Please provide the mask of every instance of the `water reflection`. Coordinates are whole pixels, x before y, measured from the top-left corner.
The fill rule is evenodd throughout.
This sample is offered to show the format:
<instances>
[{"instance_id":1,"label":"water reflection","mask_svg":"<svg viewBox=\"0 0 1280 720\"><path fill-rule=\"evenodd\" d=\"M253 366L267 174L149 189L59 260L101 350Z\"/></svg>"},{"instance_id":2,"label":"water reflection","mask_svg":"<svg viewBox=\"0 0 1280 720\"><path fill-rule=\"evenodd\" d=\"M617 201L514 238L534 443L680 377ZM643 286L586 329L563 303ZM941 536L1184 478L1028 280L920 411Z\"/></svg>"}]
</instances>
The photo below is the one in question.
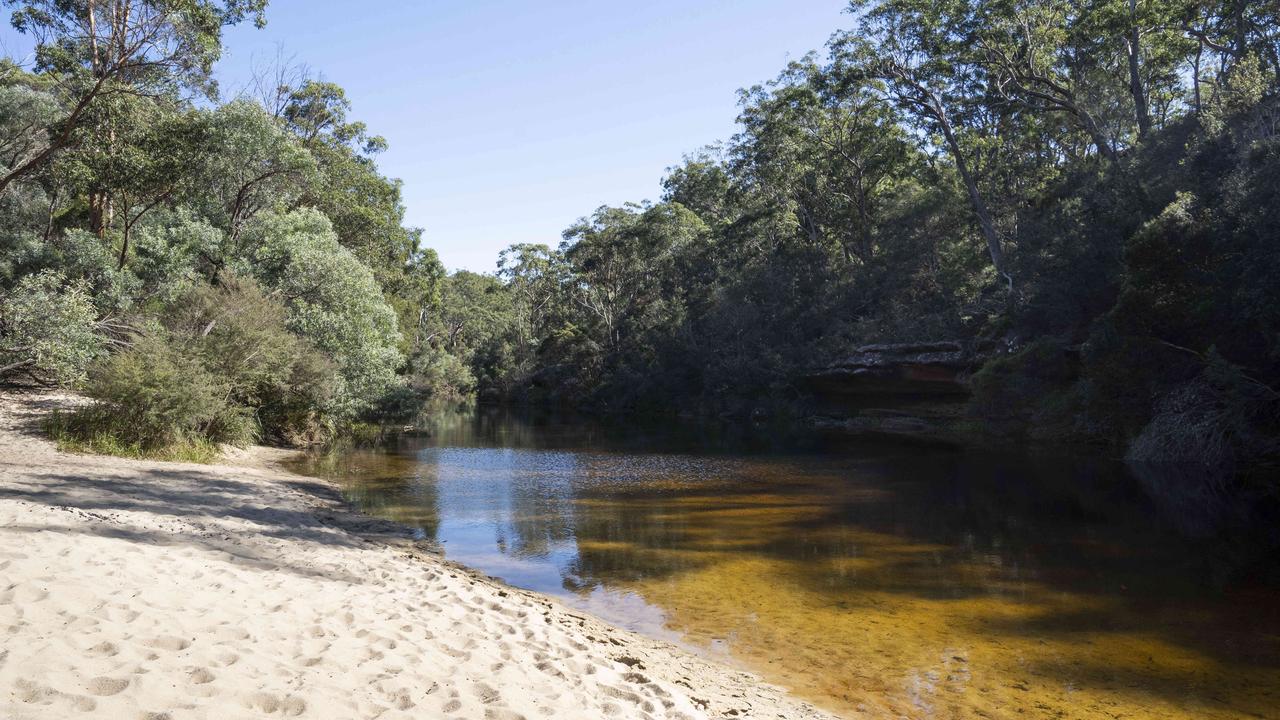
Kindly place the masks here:
<instances>
[{"instance_id":1,"label":"water reflection","mask_svg":"<svg viewBox=\"0 0 1280 720\"><path fill-rule=\"evenodd\" d=\"M621 435L596 425L522 422L500 415L444 418L432 437L312 462L309 470L346 478L351 495L369 511L414 525L457 560L527 588L555 594L620 624L728 656L837 711L877 711L907 717L1273 717L1280 695L1280 593L1256 580L1267 558L1231 551L1241 544L1185 536L1158 515L1162 508L1110 463L1077 458L1046 460L869 447L839 454L777 454L777 435L759 439L624 428Z\"/></svg>"}]
</instances>

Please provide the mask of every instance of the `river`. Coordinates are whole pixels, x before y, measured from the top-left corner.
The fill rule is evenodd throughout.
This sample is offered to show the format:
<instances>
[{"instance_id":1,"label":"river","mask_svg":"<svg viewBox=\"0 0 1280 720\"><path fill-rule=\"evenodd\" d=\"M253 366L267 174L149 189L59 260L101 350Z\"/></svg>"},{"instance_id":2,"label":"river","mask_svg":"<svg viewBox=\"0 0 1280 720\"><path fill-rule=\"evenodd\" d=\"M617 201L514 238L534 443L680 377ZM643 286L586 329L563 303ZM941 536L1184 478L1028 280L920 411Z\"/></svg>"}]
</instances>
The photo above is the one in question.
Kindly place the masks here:
<instances>
[{"instance_id":1,"label":"river","mask_svg":"<svg viewBox=\"0 0 1280 720\"><path fill-rule=\"evenodd\" d=\"M549 594L618 624L749 669L838 714L922 718L1280 718L1280 603L1272 552L1253 535L1220 530L1233 507L1138 481L1116 463L1079 454L1035 457L1006 453L944 451L889 444L795 444L767 431L737 436L680 427L612 426L530 419L497 411L441 416L429 437L400 438L378 447L310 457L298 469L339 480L364 511L411 525L452 559L518 586Z\"/></svg>"}]
</instances>

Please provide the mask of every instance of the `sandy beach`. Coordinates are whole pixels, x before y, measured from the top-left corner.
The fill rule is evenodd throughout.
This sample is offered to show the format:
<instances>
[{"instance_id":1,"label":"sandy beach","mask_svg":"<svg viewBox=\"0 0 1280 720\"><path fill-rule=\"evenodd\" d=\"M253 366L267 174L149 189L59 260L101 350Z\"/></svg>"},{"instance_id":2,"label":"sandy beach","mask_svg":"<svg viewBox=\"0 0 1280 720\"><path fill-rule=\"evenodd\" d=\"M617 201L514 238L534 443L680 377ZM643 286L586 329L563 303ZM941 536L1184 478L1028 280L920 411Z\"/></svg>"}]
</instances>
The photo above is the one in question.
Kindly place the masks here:
<instances>
[{"instance_id":1,"label":"sandy beach","mask_svg":"<svg viewBox=\"0 0 1280 720\"><path fill-rule=\"evenodd\" d=\"M303 717L308 718L820 718L832 717L750 674L700 658L671 645L620 630L549 599L458 568L414 543L402 527L351 512L333 487L276 468L285 452L259 448L231 454L226 465L187 465L61 453L38 432L39 418L66 400L51 396L0 394L0 719L89 717L118 719Z\"/></svg>"}]
</instances>

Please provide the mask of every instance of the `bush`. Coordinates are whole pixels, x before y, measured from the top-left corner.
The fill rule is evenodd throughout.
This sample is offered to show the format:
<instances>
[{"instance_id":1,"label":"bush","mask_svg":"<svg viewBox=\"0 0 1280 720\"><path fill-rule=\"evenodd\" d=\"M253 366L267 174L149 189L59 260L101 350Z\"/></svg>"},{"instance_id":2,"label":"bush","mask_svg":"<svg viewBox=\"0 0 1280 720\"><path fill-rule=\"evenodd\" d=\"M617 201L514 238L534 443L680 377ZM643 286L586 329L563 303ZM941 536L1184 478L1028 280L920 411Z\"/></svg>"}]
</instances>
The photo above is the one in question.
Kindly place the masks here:
<instances>
[{"instance_id":1,"label":"bush","mask_svg":"<svg viewBox=\"0 0 1280 720\"><path fill-rule=\"evenodd\" d=\"M1076 431L1077 423L1076 403L1072 388L1077 364L1071 351L1056 341L1039 341L1015 354L990 361L972 377L972 395L969 411L991 427L1013 429L1039 439L1065 439Z\"/></svg>"},{"instance_id":2,"label":"bush","mask_svg":"<svg viewBox=\"0 0 1280 720\"><path fill-rule=\"evenodd\" d=\"M255 414L259 434L290 443L312 442L323 437L334 425L323 412L333 394L336 381L333 365L305 340L291 333L287 327L287 311L279 301L265 294L253 280L226 275L218 286L195 286L177 299L165 314L163 324L172 342L181 344L183 353L224 386L227 403Z\"/></svg>"},{"instance_id":3,"label":"bush","mask_svg":"<svg viewBox=\"0 0 1280 720\"><path fill-rule=\"evenodd\" d=\"M1152 419L1133 441L1125 457L1130 464L1164 464L1191 465L1201 469L1205 476L1221 482L1235 474L1238 468L1255 464L1275 456L1280 450L1280 442L1275 438L1280 412L1280 402L1273 391L1251 379L1238 368L1211 352L1202 373L1191 380L1176 387L1157 401Z\"/></svg>"},{"instance_id":4,"label":"bush","mask_svg":"<svg viewBox=\"0 0 1280 720\"><path fill-rule=\"evenodd\" d=\"M337 367L339 380L323 409L336 417L352 419L373 408L375 402L398 383L396 371L403 359L398 347L401 341L396 315L386 301L370 269L339 243L327 218L313 209L262 218L248 233L253 256L242 259L242 266L283 299L288 311L287 327L333 359Z\"/></svg>"},{"instance_id":5,"label":"bush","mask_svg":"<svg viewBox=\"0 0 1280 720\"><path fill-rule=\"evenodd\" d=\"M132 347L111 357L94 369L85 388L86 394L95 400L95 404L77 412L63 423L66 433L87 442L102 442L109 437L123 447L135 447L142 453L201 442L246 444L254 438L252 415L228 401L229 383L211 373L196 359L189 356L162 331L136 338Z\"/></svg>"},{"instance_id":6,"label":"bush","mask_svg":"<svg viewBox=\"0 0 1280 720\"><path fill-rule=\"evenodd\" d=\"M46 423L45 428L49 435L63 451L88 453L177 462L212 463L220 457L220 447L215 443L198 439L192 441L149 448L138 442L124 439L118 428L111 424L113 418L85 410L68 413L55 411Z\"/></svg>"},{"instance_id":7,"label":"bush","mask_svg":"<svg viewBox=\"0 0 1280 720\"><path fill-rule=\"evenodd\" d=\"M103 339L95 330L95 308L84 283L67 283L60 273L46 271L21 279L13 290L0 298L0 377L22 371L41 380L64 385L73 384L84 378L86 367L103 351Z\"/></svg>"},{"instance_id":8,"label":"bush","mask_svg":"<svg viewBox=\"0 0 1280 720\"><path fill-rule=\"evenodd\" d=\"M289 442L310 442L325 436L334 426L319 409L326 403L335 377L331 366L315 349L287 330L285 307L261 291L254 281L227 276L219 286L196 285L177 298L161 318L161 324L134 338L132 346L94 367L84 391L96 404L58 420L53 429L63 443L110 453L154 457L208 457L218 443L247 444L264 435Z\"/></svg>"}]
</instances>

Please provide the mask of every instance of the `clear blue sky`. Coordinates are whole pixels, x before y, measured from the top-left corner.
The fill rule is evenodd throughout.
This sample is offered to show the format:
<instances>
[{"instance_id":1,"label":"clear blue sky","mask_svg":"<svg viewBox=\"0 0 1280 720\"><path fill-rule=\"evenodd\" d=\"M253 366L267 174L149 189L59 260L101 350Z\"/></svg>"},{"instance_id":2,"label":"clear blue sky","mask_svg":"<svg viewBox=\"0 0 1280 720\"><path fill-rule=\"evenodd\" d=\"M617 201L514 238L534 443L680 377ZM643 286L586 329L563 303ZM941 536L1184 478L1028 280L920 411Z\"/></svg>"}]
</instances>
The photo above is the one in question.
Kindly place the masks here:
<instances>
[{"instance_id":1,"label":"clear blue sky","mask_svg":"<svg viewBox=\"0 0 1280 720\"><path fill-rule=\"evenodd\" d=\"M664 169L679 162L683 155L734 133L736 90L774 77L789 60L821 48L831 33L848 23L845 0L365 0L271 0L266 30L243 26L229 32L219 74L225 93L243 86L253 60L271 60L278 46L349 92L355 116L388 140L391 148L378 159L384 174L403 179L408 223L425 229L425 239L450 269L492 270L499 250L514 242L559 243L561 230L600 205L657 198Z\"/></svg>"}]
</instances>

